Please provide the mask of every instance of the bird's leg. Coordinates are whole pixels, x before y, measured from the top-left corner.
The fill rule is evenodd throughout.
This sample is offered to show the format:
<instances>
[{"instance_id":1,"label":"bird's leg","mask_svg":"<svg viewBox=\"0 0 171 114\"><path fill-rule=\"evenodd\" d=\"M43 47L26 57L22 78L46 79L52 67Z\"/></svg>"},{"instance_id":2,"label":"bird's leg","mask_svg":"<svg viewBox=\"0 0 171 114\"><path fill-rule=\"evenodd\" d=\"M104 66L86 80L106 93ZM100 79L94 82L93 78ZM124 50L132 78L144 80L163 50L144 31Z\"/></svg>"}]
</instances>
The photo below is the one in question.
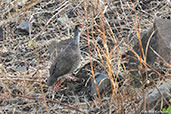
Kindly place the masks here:
<instances>
[{"instance_id":1,"label":"bird's leg","mask_svg":"<svg viewBox=\"0 0 171 114\"><path fill-rule=\"evenodd\" d=\"M59 79L54 87L54 91L59 91L60 90L61 82L62 84L62 79Z\"/></svg>"}]
</instances>

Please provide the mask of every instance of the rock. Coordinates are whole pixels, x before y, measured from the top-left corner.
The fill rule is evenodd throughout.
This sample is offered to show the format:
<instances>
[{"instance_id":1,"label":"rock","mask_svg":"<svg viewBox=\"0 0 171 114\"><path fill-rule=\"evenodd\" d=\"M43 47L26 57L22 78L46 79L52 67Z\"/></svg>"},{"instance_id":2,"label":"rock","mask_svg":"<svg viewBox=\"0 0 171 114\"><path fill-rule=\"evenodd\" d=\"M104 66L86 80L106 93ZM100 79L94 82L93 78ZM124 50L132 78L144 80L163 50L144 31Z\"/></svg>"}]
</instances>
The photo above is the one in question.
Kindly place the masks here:
<instances>
[{"instance_id":1,"label":"rock","mask_svg":"<svg viewBox=\"0 0 171 114\"><path fill-rule=\"evenodd\" d=\"M155 32L150 41L149 46L150 46L162 57L168 62L170 61L171 51L171 20L164 19L160 19L158 18L156 19L155 19L153 28L152 28L145 32L141 33L141 40L144 52L145 54L146 47L148 40L153 32L154 30ZM148 47L147 58L147 63L151 65L154 63L157 57L157 55L149 48ZM134 48L133 46L134 51L140 55L139 53L139 49L138 40L135 44ZM129 51L127 54L132 56L133 55L132 52ZM130 59L129 62L130 63L136 60ZM137 39L136 37L135 39Z\"/></svg>"},{"instance_id":2,"label":"rock","mask_svg":"<svg viewBox=\"0 0 171 114\"><path fill-rule=\"evenodd\" d=\"M31 25L30 21L26 20L27 21L22 21L22 23L16 27L19 31L28 33L28 35L30 31L31 33L32 27L32 23Z\"/></svg>"},{"instance_id":3,"label":"rock","mask_svg":"<svg viewBox=\"0 0 171 114\"><path fill-rule=\"evenodd\" d=\"M110 88L110 80L107 74L100 73L96 73L95 76L96 82L98 85L100 94L102 94L105 90L106 92L107 88ZM91 91L91 96L93 96L97 95L96 86L94 83L94 81L92 77L91 80L91 88L90 93ZM123 77L119 75L118 76L118 80L116 81L120 81L123 80Z\"/></svg>"},{"instance_id":4,"label":"rock","mask_svg":"<svg viewBox=\"0 0 171 114\"><path fill-rule=\"evenodd\" d=\"M99 90L100 95L106 88L110 86L110 82L109 78L107 74L97 73L95 75L96 82L98 86ZM91 94L92 96L97 95L96 86L94 83L94 81L92 77L91 79Z\"/></svg>"},{"instance_id":5,"label":"rock","mask_svg":"<svg viewBox=\"0 0 171 114\"><path fill-rule=\"evenodd\" d=\"M167 62L171 61L170 60L171 54L171 20L156 18L154 22L154 24L153 28L149 29L148 31L144 32L141 33L141 40L144 52L145 54L146 46L151 35L153 34L153 35L149 43L149 47L148 48L146 62L150 65L154 67L154 62L158 60L157 58L160 58L154 53L156 52ZM128 51L126 55L128 59L128 64L127 69L131 71L129 72L132 74L134 81L135 87L142 87L140 86L144 83L141 82L144 82L145 73L144 66L140 67L140 61L136 58L135 60L135 56L132 52ZM142 55L140 52L139 44L138 43L137 38L132 38L136 40L133 48L135 52L139 55ZM151 46L153 49L153 50L150 48ZM153 31L155 31L154 35L153 32ZM146 75L149 75L150 71L149 73ZM155 50L155 52L152 51ZM142 56L140 57L144 58ZM160 70L159 68L158 71Z\"/></svg>"},{"instance_id":6,"label":"rock","mask_svg":"<svg viewBox=\"0 0 171 114\"><path fill-rule=\"evenodd\" d=\"M163 84L157 87L159 90L159 91L156 89L156 88L149 91L147 96L146 99L146 103L147 103L146 105L148 109L149 110L153 110L151 109L158 110L162 110L161 107L161 103L158 102L162 102L164 103L163 105L167 104L166 103L165 100L164 101L161 95L162 94L164 98L166 98L167 102L168 100L168 103L171 98L171 84L164 82ZM142 99L140 107L140 111L143 112L143 103L144 103ZM161 94L159 93L160 90Z\"/></svg>"},{"instance_id":7,"label":"rock","mask_svg":"<svg viewBox=\"0 0 171 114\"><path fill-rule=\"evenodd\" d=\"M167 19L164 19L156 18L154 22L154 30L158 30L157 31L155 35L156 40L157 38L157 47L159 48L158 51L159 55L163 57L167 62L170 62L171 54L171 20Z\"/></svg>"},{"instance_id":8,"label":"rock","mask_svg":"<svg viewBox=\"0 0 171 114\"><path fill-rule=\"evenodd\" d=\"M141 33L141 40L144 52L145 53L146 46L149 38L151 37L149 36L153 33L153 29L150 29ZM148 48L147 57L147 63L150 64L154 63L154 61L155 61L157 56L155 54L150 48ZM149 46L150 46L154 49L156 50L154 51L158 51L157 42L156 38L154 36L154 34L150 41ZM139 54L139 47L138 42L136 37L136 41L134 42L136 42L133 48L135 52ZM127 54L132 56L133 55L132 52L128 52ZM129 63L130 62L136 61L134 59L130 59Z\"/></svg>"},{"instance_id":9,"label":"rock","mask_svg":"<svg viewBox=\"0 0 171 114\"><path fill-rule=\"evenodd\" d=\"M134 54L130 51L128 51L126 55L128 60L128 64L127 69L131 71L130 72L132 76L133 80L131 81L131 85L132 85L137 88L141 87L143 84L142 85L142 81L143 83L142 78L139 73L140 69L138 69L140 64L139 60L133 58L134 56ZM146 47L148 40L153 32L153 29L148 29L148 30L141 33L140 36L141 36L141 40L144 52L145 54ZM149 48L148 47L146 62L151 65L154 63L157 57L153 51ZM153 35L149 43L149 47L150 46L156 51L158 51L157 40L154 36L155 35ZM140 55L139 48L140 50L137 38L133 37L134 40L135 38L135 44L133 48L134 51L139 55ZM142 71L141 73L143 74Z\"/></svg>"}]
</instances>

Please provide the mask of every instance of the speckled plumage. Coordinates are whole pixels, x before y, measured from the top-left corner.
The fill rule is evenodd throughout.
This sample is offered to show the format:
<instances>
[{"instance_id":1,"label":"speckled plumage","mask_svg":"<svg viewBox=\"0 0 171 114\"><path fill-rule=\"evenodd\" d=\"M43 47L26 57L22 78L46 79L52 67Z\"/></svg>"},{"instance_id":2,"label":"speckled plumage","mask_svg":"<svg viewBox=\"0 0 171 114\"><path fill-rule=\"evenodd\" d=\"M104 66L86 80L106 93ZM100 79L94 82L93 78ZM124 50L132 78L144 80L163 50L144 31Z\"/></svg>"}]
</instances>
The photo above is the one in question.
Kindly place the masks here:
<instances>
[{"instance_id":1,"label":"speckled plumage","mask_svg":"<svg viewBox=\"0 0 171 114\"><path fill-rule=\"evenodd\" d=\"M79 39L81 31L78 27L80 26L76 26L73 39L72 40L70 44L60 53L58 55L53 62L51 66L49 72L50 70L50 77L48 77L47 81L47 85L50 86L52 86L58 79L60 77L66 74L73 72L78 66L80 62L80 56L81 58L79 44Z\"/></svg>"}]
</instances>

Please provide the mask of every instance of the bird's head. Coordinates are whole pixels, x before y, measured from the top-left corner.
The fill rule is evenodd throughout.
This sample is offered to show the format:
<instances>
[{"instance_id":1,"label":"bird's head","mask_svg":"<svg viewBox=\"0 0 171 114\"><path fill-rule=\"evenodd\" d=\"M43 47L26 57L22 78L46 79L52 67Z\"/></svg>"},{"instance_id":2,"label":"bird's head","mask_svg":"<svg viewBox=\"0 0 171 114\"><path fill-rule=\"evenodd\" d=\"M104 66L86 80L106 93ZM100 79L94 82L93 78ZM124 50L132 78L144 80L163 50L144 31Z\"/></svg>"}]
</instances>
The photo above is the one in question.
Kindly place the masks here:
<instances>
[{"instance_id":1,"label":"bird's head","mask_svg":"<svg viewBox=\"0 0 171 114\"><path fill-rule=\"evenodd\" d=\"M74 32L78 30L79 31L81 32L83 28L83 25L81 24L79 24L75 26Z\"/></svg>"}]
</instances>

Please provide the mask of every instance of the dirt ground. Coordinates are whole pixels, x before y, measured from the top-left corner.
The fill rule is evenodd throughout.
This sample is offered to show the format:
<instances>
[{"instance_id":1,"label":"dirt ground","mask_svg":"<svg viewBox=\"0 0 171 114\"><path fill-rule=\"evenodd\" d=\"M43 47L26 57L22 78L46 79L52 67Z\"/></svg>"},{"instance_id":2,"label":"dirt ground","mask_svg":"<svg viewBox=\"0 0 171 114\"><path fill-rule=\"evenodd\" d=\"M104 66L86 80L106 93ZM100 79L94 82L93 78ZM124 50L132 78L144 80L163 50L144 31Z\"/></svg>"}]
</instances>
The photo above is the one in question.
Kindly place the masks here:
<instances>
[{"instance_id":1,"label":"dirt ground","mask_svg":"<svg viewBox=\"0 0 171 114\"><path fill-rule=\"evenodd\" d=\"M0 70L0 113L5 114L38 114L42 113L53 114L63 114L67 113L71 114L86 113L90 114L117 113L123 112L132 114L137 112L144 94L142 89L131 86L129 84L130 79L128 71L123 68L121 59L122 55L128 50L127 46L134 46L134 39L129 39L131 34L136 34L135 28L137 24L143 31L152 27L155 16L170 19L171 14L170 7L166 0L136 0L138 1L130 0L51 0L2 0L0 3ZM80 42L81 56L82 56L80 65L76 71L72 74L69 74L80 78L76 82L65 80L62 84L61 90L56 92L45 84L49 75L49 68L54 59L49 59L49 47L53 47L52 43L54 40L58 42L71 38L72 38L74 26L79 23L81 23L85 26L81 35ZM91 84L90 79L92 75L92 69L94 72L107 73L111 64L112 70L115 74L120 74L124 79L121 83L117 81L117 85L115 89L107 88L99 101L98 97L94 98L90 93L91 89ZM17 26L27 19L32 25L30 32L17 29ZM145 89L146 92L154 86L150 86ZM110 66L107 58L107 53L110 58ZM162 79L157 79L156 84L160 81ZM61 46L61 48L65 47L67 43ZM104 38L105 38L106 45L104 45ZM90 61L92 61L92 68L91 68L91 64ZM105 37L102 37L104 32ZM115 96L113 90L115 90Z\"/></svg>"}]
</instances>

